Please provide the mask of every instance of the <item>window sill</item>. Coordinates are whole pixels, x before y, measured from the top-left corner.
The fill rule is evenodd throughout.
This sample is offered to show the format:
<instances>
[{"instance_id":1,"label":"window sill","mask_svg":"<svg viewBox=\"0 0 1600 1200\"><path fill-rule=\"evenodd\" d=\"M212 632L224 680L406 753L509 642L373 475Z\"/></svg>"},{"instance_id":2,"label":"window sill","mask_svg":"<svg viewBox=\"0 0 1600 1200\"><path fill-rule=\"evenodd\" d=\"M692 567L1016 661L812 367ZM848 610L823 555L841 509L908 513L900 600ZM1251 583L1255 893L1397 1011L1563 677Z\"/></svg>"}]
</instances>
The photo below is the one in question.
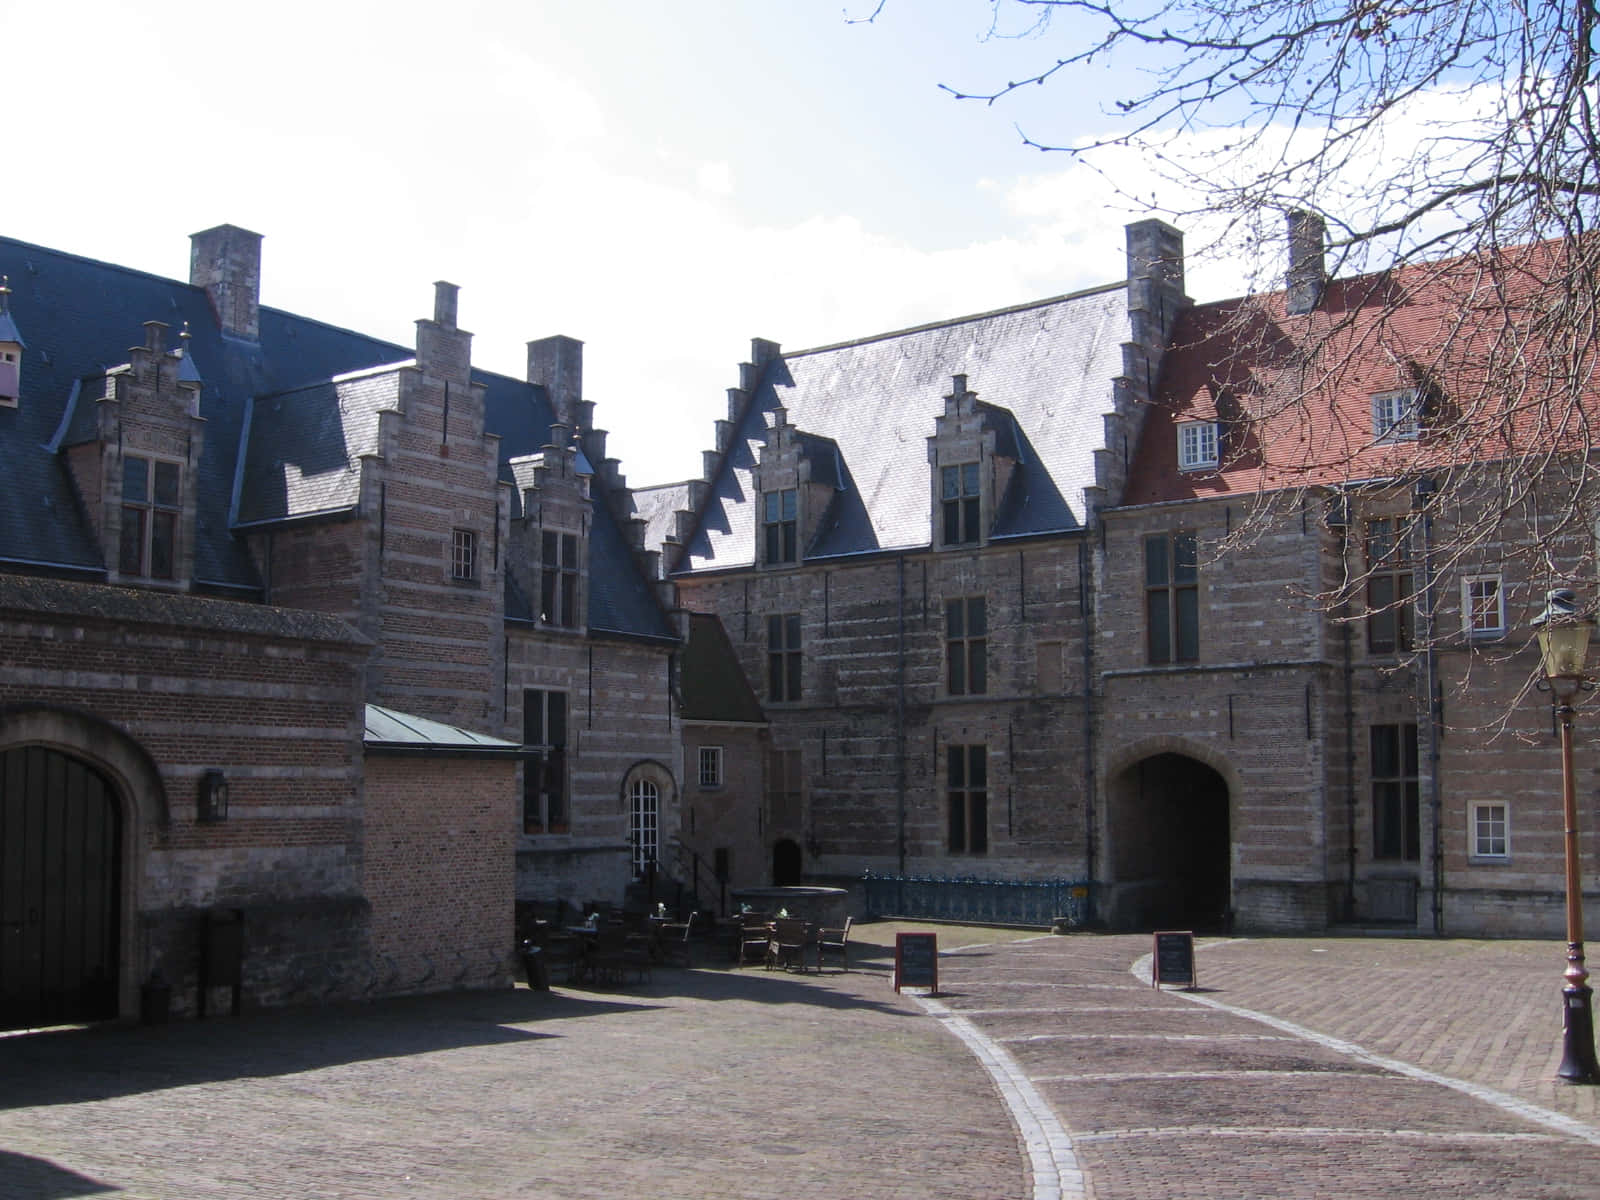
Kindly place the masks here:
<instances>
[{"instance_id":1,"label":"window sill","mask_svg":"<svg viewBox=\"0 0 1600 1200\"><path fill-rule=\"evenodd\" d=\"M1512 857L1508 854L1499 856L1485 855L1469 855L1467 860L1468 866L1494 867L1511 865Z\"/></svg>"}]
</instances>

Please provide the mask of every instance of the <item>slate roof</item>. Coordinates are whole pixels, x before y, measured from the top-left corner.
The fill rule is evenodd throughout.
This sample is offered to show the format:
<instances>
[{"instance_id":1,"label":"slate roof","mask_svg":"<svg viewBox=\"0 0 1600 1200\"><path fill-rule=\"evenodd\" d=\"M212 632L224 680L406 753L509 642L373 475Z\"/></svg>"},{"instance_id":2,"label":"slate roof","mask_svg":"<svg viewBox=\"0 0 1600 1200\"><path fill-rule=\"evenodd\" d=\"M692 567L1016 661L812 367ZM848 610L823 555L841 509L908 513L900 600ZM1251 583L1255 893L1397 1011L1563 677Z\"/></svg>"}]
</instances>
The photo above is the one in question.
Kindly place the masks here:
<instances>
[{"instance_id":1,"label":"slate roof","mask_svg":"<svg viewBox=\"0 0 1600 1200\"><path fill-rule=\"evenodd\" d=\"M719 618L713 614L691 613L688 643L684 651L681 676L683 681L682 714L684 720L750 723L766 723L766 716L740 665L733 646Z\"/></svg>"},{"instance_id":2,"label":"slate roof","mask_svg":"<svg viewBox=\"0 0 1600 1200\"><path fill-rule=\"evenodd\" d=\"M414 350L262 305L257 343L222 333L203 287L0 237L0 274L10 278L9 312L27 346L22 362L20 406L0 410L0 570L32 570L103 578L105 565L59 448L95 436L93 406L81 381L100 377L129 361L128 347L143 344L145 321L167 322L169 346L177 346L185 322L191 334L182 368L202 380L200 411L206 422L200 469L195 581L197 588L257 599L262 584L232 522L272 521L347 507L353 502L357 456L374 446L382 387L340 377L413 359ZM602 481L594 484L595 541L591 551L590 626L598 630L670 638L674 634L608 510ZM488 431L500 434L501 478L511 480L507 459L535 452L547 442L554 414L542 386L477 370L473 379L484 386Z\"/></svg>"},{"instance_id":3,"label":"slate roof","mask_svg":"<svg viewBox=\"0 0 1600 1200\"><path fill-rule=\"evenodd\" d=\"M1051 299L817 349L783 354L765 366L679 569L691 571L753 566L757 524L750 478L775 407L784 406L788 422L809 439L826 439L836 448L841 490L805 552L807 559L927 546L931 541L927 444L956 374L963 374L998 423L1001 447L1014 444L1020 459L1012 487L998 510L991 537L1004 538L1082 529L1086 489L1095 483L1094 452L1105 444L1104 415L1113 409L1113 382L1123 371L1122 344L1130 337L1126 283L1118 283ZM815 462L821 447L814 440L808 448Z\"/></svg>"},{"instance_id":4,"label":"slate roof","mask_svg":"<svg viewBox=\"0 0 1600 1200\"><path fill-rule=\"evenodd\" d=\"M524 751L517 743L426 718L367 703L365 707L364 746L368 752L419 753L461 756L527 757L537 755L537 751Z\"/></svg>"},{"instance_id":5,"label":"slate roof","mask_svg":"<svg viewBox=\"0 0 1600 1200\"><path fill-rule=\"evenodd\" d=\"M1591 378L1576 376L1576 405L1558 401L1568 381L1540 373L1556 361L1546 358L1548 297L1566 290L1566 243L1547 242L1328 282L1318 306L1304 315L1287 313L1285 291L1194 306L1179 317L1157 391L1133 457L1122 503L1136 505L1402 477L1505 457L1510 446L1542 451L1564 444L1584 446L1600 412L1600 396ZM1446 436L1384 442L1374 437L1373 394L1414 386L1433 392L1452 424ZM1179 471L1176 426L1183 422L1224 420L1225 443L1215 470Z\"/></svg>"}]
</instances>

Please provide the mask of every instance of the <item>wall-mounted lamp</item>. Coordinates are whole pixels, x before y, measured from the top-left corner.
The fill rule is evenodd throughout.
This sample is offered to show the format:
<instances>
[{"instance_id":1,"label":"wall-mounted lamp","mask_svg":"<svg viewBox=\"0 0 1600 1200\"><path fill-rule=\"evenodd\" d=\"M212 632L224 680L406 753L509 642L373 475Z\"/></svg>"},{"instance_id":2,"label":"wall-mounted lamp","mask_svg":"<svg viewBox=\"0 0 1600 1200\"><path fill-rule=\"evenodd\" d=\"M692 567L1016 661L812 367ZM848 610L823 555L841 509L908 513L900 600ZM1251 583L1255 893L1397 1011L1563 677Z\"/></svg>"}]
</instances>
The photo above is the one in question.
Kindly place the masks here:
<instances>
[{"instance_id":1,"label":"wall-mounted lamp","mask_svg":"<svg viewBox=\"0 0 1600 1200\"><path fill-rule=\"evenodd\" d=\"M229 804L229 786L223 771L219 769L207 769L202 776L199 787L198 804L198 819L203 822L221 822L227 820Z\"/></svg>"}]
</instances>

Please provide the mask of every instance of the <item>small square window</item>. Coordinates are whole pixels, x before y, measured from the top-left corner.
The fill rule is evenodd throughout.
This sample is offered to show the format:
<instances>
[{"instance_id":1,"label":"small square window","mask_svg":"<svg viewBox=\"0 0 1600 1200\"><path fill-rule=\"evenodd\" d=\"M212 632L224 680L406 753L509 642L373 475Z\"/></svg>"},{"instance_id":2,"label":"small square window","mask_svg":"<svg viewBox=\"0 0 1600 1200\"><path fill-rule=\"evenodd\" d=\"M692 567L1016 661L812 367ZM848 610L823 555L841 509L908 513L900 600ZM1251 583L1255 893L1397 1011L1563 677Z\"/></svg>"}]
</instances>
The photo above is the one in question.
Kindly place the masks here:
<instances>
[{"instance_id":1,"label":"small square window","mask_svg":"<svg viewBox=\"0 0 1600 1200\"><path fill-rule=\"evenodd\" d=\"M1185 422L1177 426L1180 470L1194 470L1218 466L1219 461L1218 448L1218 426L1216 422Z\"/></svg>"},{"instance_id":2,"label":"small square window","mask_svg":"<svg viewBox=\"0 0 1600 1200\"><path fill-rule=\"evenodd\" d=\"M1462 580L1462 608L1464 629L1471 637L1491 637L1503 634L1506 628L1503 590L1500 575L1485 575L1468 577Z\"/></svg>"},{"instance_id":3,"label":"small square window","mask_svg":"<svg viewBox=\"0 0 1600 1200\"><path fill-rule=\"evenodd\" d=\"M452 578L457 581L472 581L476 579L476 549L474 532L460 528L452 530Z\"/></svg>"},{"instance_id":4,"label":"small square window","mask_svg":"<svg viewBox=\"0 0 1600 1200\"><path fill-rule=\"evenodd\" d=\"M723 784L723 749L719 746L701 746L698 752L698 776L700 786L704 788L719 787Z\"/></svg>"},{"instance_id":5,"label":"small square window","mask_svg":"<svg viewBox=\"0 0 1600 1200\"><path fill-rule=\"evenodd\" d=\"M1472 859L1505 859L1509 857L1509 811L1506 802L1477 802L1471 805L1469 835Z\"/></svg>"},{"instance_id":6,"label":"small square window","mask_svg":"<svg viewBox=\"0 0 1600 1200\"><path fill-rule=\"evenodd\" d=\"M1372 398L1373 432L1374 439L1380 443L1390 443L1417 439L1419 430L1419 410L1418 394L1414 388L1374 394Z\"/></svg>"}]
</instances>

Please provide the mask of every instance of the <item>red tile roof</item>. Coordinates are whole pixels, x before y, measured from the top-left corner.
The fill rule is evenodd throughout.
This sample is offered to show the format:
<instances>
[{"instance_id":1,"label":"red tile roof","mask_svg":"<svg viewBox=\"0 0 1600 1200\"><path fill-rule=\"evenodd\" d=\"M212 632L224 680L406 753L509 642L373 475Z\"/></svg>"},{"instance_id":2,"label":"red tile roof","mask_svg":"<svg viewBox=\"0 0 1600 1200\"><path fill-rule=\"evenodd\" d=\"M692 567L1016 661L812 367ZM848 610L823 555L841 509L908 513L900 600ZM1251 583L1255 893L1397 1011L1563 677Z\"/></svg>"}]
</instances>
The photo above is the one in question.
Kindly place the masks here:
<instances>
[{"instance_id":1,"label":"red tile roof","mask_svg":"<svg viewBox=\"0 0 1600 1200\"><path fill-rule=\"evenodd\" d=\"M1288 314L1283 292L1196 306L1181 315L1131 468L1124 505L1213 497L1450 470L1454 466L1591 445L1596 439L1589 423L1600 417L1593 356L1586 344L1600 315L1595 296L1584 287L1600 245L1555 240L1328 283L1318 305L1307 314ZM1373 396L1379 392L1416 387L1425 407L1421 437L1384 443L1374 438ZM1221 464L1215 469L1179 471L1176 426L1185 420L1223 420Z\"/></svg>"}]
</instances>

